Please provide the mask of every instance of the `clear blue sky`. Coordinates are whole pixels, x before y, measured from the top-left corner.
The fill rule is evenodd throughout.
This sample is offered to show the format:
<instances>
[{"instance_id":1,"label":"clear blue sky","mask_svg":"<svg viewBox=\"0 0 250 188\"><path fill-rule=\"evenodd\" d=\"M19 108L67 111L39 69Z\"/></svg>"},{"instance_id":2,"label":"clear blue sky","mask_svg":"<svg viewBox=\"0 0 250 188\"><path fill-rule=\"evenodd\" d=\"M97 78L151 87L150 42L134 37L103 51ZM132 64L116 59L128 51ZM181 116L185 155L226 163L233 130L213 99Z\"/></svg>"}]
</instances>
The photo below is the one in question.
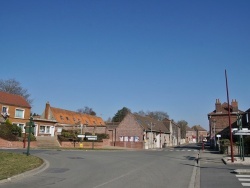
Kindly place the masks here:
<instances>
[{"instance_id":1,"label":"clear blue sky","mask_svg":"<svg viewBox=\"0 0 250 188\"><path fill-rule=\"evenodd\" d=\"M229 0L193 1L160 0L156 1L148 0L53 0L31 1L23 0L0 0L0 51L1 79L16 79L30 93L33 100L32 112L40 114L44 111L46 101L50 102L51 106L75 111L86 106L90 107L105 120L112 116L123 107L128 107L132 112L145 111L165 111L174 121L186 120L190 127L194 125L200 125L208 129L207 114L214 110L216 98L220 99L222 103L227 101L224 70L227 69L230 101L235 98L239 103L239 109L244 111L250 108L250 89L249 84L250 62L250 0L233 1Z\"/></svg>"}]
</instances>

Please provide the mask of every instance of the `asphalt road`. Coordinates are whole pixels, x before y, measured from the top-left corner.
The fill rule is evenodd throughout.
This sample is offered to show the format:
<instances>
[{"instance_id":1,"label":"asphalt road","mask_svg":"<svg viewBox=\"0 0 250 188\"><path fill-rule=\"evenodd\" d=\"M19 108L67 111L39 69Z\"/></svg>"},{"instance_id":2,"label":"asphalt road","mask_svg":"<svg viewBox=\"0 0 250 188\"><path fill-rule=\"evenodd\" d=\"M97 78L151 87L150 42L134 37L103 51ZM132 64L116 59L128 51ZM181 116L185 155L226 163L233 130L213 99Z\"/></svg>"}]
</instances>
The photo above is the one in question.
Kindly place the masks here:
<instances>
[{"instance_id":1,"label":"asphalt road","mask_svg":"<svg viewBox=\"0 0 250 188\"><path fill-rule=\"evenodd\" d=\"M42 171L31 176L22 176L5 183L0 184L0 188L27 188L31 187L40 188L81 188L132 188L159 188L163 187L176 188L188 188L192 183L194 175L193 175L198 151L194 148L179 148L171 149L148 151L92 151L68 151L46 150L34 150L30 153L46 160L50 164ZM24 152L19 150L12 151L15 152Z\"/></svg>"}]
</instances>

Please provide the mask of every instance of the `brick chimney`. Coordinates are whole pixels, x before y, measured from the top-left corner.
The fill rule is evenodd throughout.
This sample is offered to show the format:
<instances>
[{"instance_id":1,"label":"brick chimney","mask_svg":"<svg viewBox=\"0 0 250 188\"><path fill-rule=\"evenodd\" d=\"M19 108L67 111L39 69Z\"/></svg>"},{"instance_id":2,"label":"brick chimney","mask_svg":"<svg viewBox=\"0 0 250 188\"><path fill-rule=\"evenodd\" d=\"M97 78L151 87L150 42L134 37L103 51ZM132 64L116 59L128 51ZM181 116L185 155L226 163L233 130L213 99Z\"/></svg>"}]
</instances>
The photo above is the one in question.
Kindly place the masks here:
<instances>
[{"instance_id":1,"label":"brick chimney","mask_svg":"<svg viewBox=\"0 0 250 188\"><path fill-rule=\"evenodd\" d=\"M222 107L219 99L216 99L215 107L216 111L216 113L221 113L222 111Z\"/></svg>"},{"instance_id":2,"label":"brick chimney","mask_svg":"<svg viewBox=\"0 0 250 188\"><path fill-rule=\"evenodd\" d=\"M238 112L238 103L235 98L234 100L232 100L231 104L232 108L232 112Z\"/></svg>"},{"instance_id":3,"label":"brick chimney","mask_svg":"<svg viewBox=\"0 0 250 188\"><path fill-rule=\"evenodd\" d=\"M50 106L49 102L46 103L45 114L45 119L49 119L49 114Z\"/></svg>"}]
</instances>

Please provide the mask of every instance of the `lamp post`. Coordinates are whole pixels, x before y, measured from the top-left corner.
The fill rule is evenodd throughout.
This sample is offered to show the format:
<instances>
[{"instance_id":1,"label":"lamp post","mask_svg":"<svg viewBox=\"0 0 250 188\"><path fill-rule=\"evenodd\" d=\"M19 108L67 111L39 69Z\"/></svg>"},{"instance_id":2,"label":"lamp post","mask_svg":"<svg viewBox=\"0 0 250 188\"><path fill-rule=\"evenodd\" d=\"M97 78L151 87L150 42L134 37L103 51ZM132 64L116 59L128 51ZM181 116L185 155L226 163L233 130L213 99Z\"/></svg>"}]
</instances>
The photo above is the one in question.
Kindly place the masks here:
<instances>
[{"instance_id":1,"label":"lamp post","mask_svg":"<svg viewBox=\"0 0 250 188\"><path fill-rule=\"evenodd\" d=\"M216 131L215 130L216 120L213 120L213 124L214 134L214 148L216 148Z\"/></svg>"}]
</instances>

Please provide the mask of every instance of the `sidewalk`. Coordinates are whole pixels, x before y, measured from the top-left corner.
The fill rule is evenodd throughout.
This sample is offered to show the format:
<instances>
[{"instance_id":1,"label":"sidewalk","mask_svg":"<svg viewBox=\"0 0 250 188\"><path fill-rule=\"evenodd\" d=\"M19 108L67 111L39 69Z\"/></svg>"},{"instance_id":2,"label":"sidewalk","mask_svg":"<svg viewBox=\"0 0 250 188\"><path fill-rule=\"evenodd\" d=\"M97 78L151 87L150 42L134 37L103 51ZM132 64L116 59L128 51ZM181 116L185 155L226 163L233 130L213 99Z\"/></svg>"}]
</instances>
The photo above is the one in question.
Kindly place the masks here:
<instances>
[{"instance_id":1,"label":"sidewalk","mask_svg":"<svg viewBox=\"0 0 250 188\"><path fill-rule=\"evenodd\" d=\"M221 154L217 151L215 151L211 149L205 149L204 151L200 150L200 161L212 161L216 163L222 162L223 163L226 165L234 165L236 168L237 166L246 167L243 169L236 169L235 168L234 173L239 174L250 174L250 157L245 155L244 160L238 156L234 156L233 159L234 162L232 162L232 160L231 156L225 154Z\"/></svg>"}]
</instances>

